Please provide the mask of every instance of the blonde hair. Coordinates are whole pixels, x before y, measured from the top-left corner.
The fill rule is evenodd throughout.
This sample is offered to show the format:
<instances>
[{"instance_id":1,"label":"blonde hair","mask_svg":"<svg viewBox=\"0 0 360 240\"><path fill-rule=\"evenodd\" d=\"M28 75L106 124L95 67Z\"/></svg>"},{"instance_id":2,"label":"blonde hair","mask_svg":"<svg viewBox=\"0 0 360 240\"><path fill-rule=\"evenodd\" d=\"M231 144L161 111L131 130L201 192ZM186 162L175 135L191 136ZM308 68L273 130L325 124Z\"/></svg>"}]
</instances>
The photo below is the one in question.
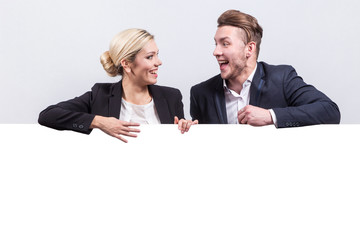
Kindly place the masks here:
<instances>
[{"instance_id":1,"label":"blonde hair","mask_svg":"<svg viewBox=\"0 0 360 240\"><path fill-rule=\"evenodd\" d=\"M137 53L151 40L155 37L145 30L133 28L134 29L128 29L121 32L114 36L110 43L109 51L104 52L100 57L100 61L104 69L110 77L114 77L118 75L123 75L123 69L121 65L121 62L124 58L130 62L134 62Z\"/></svg>"}]
</instances>

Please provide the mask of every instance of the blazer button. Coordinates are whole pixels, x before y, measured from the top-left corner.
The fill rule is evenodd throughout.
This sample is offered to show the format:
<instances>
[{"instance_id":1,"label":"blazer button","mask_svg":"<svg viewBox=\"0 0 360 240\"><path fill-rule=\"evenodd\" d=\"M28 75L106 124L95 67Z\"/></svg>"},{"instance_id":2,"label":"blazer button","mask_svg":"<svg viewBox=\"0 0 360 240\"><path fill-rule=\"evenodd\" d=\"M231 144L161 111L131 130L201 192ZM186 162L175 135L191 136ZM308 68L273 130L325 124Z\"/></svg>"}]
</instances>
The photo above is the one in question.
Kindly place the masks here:
<instances>
[{"instance_id":1,"label":"blazer button","mask_svg":"<svg viewBox=\"0 0 360 240\"><path fill-rule=\"evenodd\" d=\"M79 129L83 129L85 127L83 125L79 125Z\"/></svg>"},{"instance_id":2,"label":"blazer button","mask_svg":"<svg viewBox=\"0 0 360 240\"><path fill-rule=\"evenodd\" d=\"M77 124L74 123L73 126L75 128L77 128Z\"/></svg>"}]
</instances>

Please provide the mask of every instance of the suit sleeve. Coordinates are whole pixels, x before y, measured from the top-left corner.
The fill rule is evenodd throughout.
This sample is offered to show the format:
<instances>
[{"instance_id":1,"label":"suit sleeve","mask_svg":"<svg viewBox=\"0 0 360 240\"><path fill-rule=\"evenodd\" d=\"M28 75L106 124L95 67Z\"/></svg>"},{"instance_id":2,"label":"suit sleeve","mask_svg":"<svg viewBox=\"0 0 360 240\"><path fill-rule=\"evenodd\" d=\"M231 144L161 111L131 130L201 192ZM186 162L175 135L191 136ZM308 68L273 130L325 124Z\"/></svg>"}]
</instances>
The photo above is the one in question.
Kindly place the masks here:
<instances>
[{"instance_id":1,"label":"suit sleeve","mask_svg":"<svg viewBox=\"0 0 360 240\"><path fill-rule=\"evenodd\" d=\"M198 103L196 99L196 90L193 86L190 91L190 114L192 118L192 121L197 120L200 122L198 123L202 123L202 119L200 119L200 115L201 116L199 107Z\"/></svg>"},{"instance_id":2,"label":"suit sleeve","mask_svg":"<svg viewBox=\"0 0 360 240\"><path fill-rule=\"evenodd\" d=\"M176 103L176 111L175 116L176 116L180 119L185 118L184 115L184 106L182 100L182 95L180 91L178 90L177 98Z\"/></svg>"},{"instance_id":3,"label":"suit sleeve","mask_svg":"<svg viewBox=\"0 0 360 240\"><path fill-rule=\"evenodd\" d=\"M91 133L92 129L89 128L95 116L94 114L91 114L91 110L92 102L96 95L99 89L96 84L92 89L92 90L80 96L70 100L61 102L55 105L52 105L48 107L40 113L38 121L41 125L45 126L59 130L70 130L82 133L89 134Z\"/></svg>"},{"instance_id":4,"label":"suit sleeve","mask_svg":"<svg viewBox=\"0 0 360 240\"><path fill-rule=\"evenodd\" d=\"M319 124L338 124L340 121L340 112L338 106L325 95L314 87L305 83L296 73L295 69L291 68L289 74L284 78L283 91L288 103L288 107L282 108L273 108L277 119L277 125L279 128L286 127L303 126Z\"/></svg>"}]
</instances>

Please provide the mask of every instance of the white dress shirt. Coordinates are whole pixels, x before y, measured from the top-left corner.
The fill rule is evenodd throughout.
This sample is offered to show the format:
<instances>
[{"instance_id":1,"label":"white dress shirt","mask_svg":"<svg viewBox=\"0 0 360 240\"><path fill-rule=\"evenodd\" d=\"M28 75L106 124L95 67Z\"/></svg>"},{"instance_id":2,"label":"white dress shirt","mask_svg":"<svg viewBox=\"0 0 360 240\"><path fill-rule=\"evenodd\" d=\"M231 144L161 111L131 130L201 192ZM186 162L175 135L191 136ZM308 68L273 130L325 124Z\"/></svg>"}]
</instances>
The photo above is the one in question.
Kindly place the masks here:
<instances>
[{"instance_id":1,"label":"white dress shirt","mask_svg":"<svg viewBox=\"0 0 360 240\"><path fill-rule=\"evenodd\" d=\"M120 117L119 119L123 121L140 123L141 124L159 124L161 123L155 107L154 101L152 99L150 103L149 103L145 105L138 105L130 103L122 99L121 104Z\"/></svg>"},{"instance_id":2,"label":"white dress shirt","mask_svg":"<svg viewBox=\"0 0 360 240\"><path fill-rule=\"evenodd\" d=\"M243 84L243 87L240 93L240 94L228 88L227 83L226 85L226 80L223 80L223 81L225 96L226 109L228 122L230 124L239 124L238 119L238 111L249 104L250 100L250 90L251 84L257 68L257 64L255 68L248 78ZM276 127L276 117L274 112L271 108L270 111L273 121Z\"/></svg>"}]
</instances>

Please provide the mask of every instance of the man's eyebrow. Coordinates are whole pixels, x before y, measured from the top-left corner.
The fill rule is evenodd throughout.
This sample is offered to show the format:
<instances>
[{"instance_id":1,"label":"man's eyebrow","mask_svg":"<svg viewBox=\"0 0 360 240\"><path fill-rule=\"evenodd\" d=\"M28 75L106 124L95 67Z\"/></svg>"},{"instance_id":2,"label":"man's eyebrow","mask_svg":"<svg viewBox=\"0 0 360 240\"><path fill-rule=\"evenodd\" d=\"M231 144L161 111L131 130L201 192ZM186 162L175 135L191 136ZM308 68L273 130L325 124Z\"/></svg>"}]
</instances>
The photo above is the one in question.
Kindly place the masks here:
<instances>
[{"instance_id":1,"label":"man's eyebrow","mask_svg":"<svg viewBox=\"0 0 360 240\"><path fill-rule=\"evenodd\" d=\"M219 39L219 42L225 41L226 40L230 40L230 38L228 37L223 37ZM215 37L214 40L216 41Z\"/></svg>"}]
</instances>

